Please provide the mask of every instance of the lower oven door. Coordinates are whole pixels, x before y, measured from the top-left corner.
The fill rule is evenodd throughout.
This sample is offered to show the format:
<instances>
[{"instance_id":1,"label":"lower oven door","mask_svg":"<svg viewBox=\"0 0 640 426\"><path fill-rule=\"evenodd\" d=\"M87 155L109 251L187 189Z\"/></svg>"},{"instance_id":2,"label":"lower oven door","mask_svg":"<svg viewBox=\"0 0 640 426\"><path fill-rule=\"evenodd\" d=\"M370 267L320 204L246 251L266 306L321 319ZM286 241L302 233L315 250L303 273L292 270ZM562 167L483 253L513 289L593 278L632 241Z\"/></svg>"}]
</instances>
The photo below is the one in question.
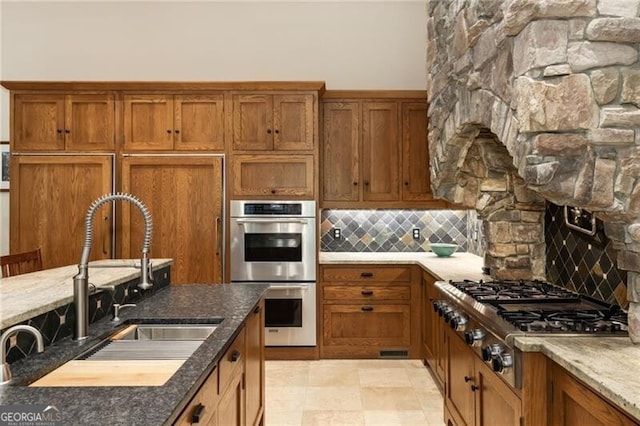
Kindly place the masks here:
<instances>
[{"instance_id":1,"label":"lower oven door","mask_svg":"<svg viewBox=\"0 0 640 426\"><path fill-rule=\"evenodd\" d=\"M316 346L316 283L279 283L271 285L265 296L265 346Z\"/></svg>"}]
</instances>

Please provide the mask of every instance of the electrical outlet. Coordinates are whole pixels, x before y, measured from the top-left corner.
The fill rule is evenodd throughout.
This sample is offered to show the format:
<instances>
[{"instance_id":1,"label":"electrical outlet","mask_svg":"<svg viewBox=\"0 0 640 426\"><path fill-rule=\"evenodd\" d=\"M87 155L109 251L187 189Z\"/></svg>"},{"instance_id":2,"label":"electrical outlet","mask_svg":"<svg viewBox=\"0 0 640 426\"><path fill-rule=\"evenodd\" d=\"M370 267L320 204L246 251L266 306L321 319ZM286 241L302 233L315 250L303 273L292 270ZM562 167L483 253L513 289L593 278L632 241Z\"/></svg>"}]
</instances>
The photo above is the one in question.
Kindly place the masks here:
<instances>
[{"instance_id":1,"label":"electrical outlet","mask_svg":"<svg viewBox=\"0 0 640 426\"><path fill-rule=\"evenodd\" d=\"M418 228L413 228L412 231L412 235L414 240L419 240L421 235L420 229Z\"/></svg>"},{"instance_id":2,"label":"electrical outlet","mask_svg":"<svg viewBox=\"0 0 640 426\"><path fill-rule=\"evenodd\" d=\"M341 237L341 229L339 228L333 228L333 235L334 239L340 239Z\"/></svg>"}]
</instances>

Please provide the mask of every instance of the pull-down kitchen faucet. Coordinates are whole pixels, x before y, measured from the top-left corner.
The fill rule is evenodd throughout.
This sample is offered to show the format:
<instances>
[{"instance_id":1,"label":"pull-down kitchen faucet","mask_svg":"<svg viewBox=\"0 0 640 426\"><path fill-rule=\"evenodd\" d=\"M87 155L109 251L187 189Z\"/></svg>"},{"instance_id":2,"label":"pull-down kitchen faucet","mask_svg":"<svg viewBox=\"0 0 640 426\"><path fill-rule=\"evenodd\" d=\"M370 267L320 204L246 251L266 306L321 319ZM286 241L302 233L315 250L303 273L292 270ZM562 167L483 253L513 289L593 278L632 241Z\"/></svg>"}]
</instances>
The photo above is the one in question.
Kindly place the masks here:
<instances>
[{"instance_id":1,"label":"pull-down kitchen faucet","mask_svg":"<svg viewBox=\"0 0 640 426\"><path fill-rule=\"evenodd\" d=\"M115 193L101 196L90 205L85 218L85 239L80 261L78 266L79 272L74 277L74 302L76 317L76 322L74 328L74 340L82 340L87 337L89 320L88 316L89 296L89 287L88 264L92 245L93 227L93 217L98 208L110 201L121 200L125 200L130 202L139 209L143 216L145 228L141 262L141 281L138 285L139 289L146 290L153 286L151 265L149 261L149 248L151 243L152 221L150 213L147 207L136 197L130 194L124 193Z\"/></svg>"}]
</instances>

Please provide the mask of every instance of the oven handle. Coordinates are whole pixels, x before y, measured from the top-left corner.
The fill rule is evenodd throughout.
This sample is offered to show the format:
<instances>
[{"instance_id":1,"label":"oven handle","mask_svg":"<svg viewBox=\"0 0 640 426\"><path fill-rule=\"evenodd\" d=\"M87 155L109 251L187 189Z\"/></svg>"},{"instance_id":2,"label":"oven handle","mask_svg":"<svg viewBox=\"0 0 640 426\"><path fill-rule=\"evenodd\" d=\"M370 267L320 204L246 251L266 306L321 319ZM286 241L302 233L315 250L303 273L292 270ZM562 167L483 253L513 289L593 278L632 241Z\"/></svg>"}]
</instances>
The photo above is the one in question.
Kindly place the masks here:
<instances>
[{"instance_id":1,"label":"oven handle","mask_svg":"<svg viewBox=\"0 0 640 426\"><path fill-rule=\"evenodd\" d=\"M308 290L310 286L304 285L270 285L269 288L271 290Z\"/></svg>"},{"instance_id":2,"label":"oven handle","mask_svg":"<svg viewBox=\"0 0 640 426\"><path fill-rule=\"evenodd\" d=\"M265 219L236 219L236 224L242 225L247 223L268 224L290 223L301 224L308 224L308 221L304 219L271 219L273 220Z\"/></svg>"}]
</instances>

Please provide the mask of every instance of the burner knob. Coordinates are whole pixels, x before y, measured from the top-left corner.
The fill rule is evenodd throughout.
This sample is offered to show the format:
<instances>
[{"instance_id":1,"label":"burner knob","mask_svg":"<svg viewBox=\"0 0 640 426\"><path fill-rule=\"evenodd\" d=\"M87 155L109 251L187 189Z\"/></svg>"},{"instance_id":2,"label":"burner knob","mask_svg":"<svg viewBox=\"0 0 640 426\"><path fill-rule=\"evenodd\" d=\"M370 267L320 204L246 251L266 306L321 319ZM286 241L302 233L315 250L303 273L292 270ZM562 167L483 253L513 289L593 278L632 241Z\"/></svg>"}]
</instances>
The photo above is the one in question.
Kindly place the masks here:
<instances>
[{"instance_id":1,"label":"burner knob","mask_svg":"<svg viewBox=\"0 0 640 426\"><path fill-rule=\"evenodd\" d=\"M484 361L489 362L494 358L497 357L503 353L504 351L503 347L499 344L495 343L489 346L485 346L481 351L482 353L482 357Z\"/></svg>"},{"instance_id":2,"label":"burner knob","mask_svg":"<svg viewBox=\"0 0 640 426\"><path fill-rule=\"evenodd\" d=\"M506 369L510 368L513 364L512 356L508 353L503 353L493 358L492 363L492 367L494 371L500 373L504 373Z\"/></svg>"},{"instance_id":3,"label":"burner knob","mask_svg":"<svg viewBox=\"0 0 640 426\"><path fill-rule=\"evenodd\" d=\"M466 315L465 315L461 313L452 318L450 322L450 324L451 328L457 331L461 331L465 329L467 322L468 324L468 319Z\"/></svg>"},{"instance_id":4,"label":"burner knob","mask_svg":"<svg viewBox=\"0 0 640 426\"><path fill-rule=\"evenodd\" d=\"M477 346L480 345L485 336L485 332L483 330L479 329L474 329L464 333L465 342L469 345L473 346Z\"/></svg>"},{"instance_id":5,"label":"burner knob","mask_svg":"<svg viewBox=\"0 0 640 426\"><path fill-rule=\"evenodd\" d=\"M449 323L450 324L452 319L457 315L457 312L452 309L445 312L444 315L445 322Z\"/></svg>"},{"instance_id":6,"label":"burner knob","mask_svg":"<svg viewBox=\"0 0 640 426\"><path fill-rule=\"evenodd\" d=\"M438 311L439 316L445 318L446 321L447 319L446 315L450 312L453 311L453 308L445 303L443 303L440 307Z\"/></svg>"}]
</instances>

